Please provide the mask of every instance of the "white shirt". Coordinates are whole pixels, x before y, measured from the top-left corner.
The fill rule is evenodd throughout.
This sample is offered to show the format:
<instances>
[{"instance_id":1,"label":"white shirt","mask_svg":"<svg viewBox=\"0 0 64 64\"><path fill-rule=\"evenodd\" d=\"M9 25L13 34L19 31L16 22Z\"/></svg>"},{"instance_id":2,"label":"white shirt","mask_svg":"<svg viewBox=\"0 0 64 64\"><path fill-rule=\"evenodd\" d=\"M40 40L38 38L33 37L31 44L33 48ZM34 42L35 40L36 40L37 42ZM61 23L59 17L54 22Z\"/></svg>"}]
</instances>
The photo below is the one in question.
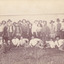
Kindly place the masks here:
<instances>
[{"instance_id":1,"label":"white shirt","mask_svg":"<svg viewBox=\"0 0 64 64\"><path fill-rule=\"evenodd\" d=\"M41 40L37 38L33 38L35 39L31 39L29 45L32 46L36 46L36 44L41 43L42 43L42 40Z\"/></svg>"},{"instance_id":2,"label":"white shirt","mask_svg":"<svg viewBox=\"0 0 64 64\"><path fill-rule=\"evenodd\" d=\"M20 39L20 41L19 45L24 45L24 44L29 42L30 41L26 38L22 38L24 39Z\"/></svg>"},{"instance_id":3,"label":"white shirt","mask_svg":"<svg viewBox=\"0 0 64 64\"><path fill-rule=\"evenodd\" d=\"M42 28L43 27L37 27L37 30L35 31L40 32Z\"/></svg>"},{"instance_id":4,"label":"white shirt","mask_svg":"<svg viewBox=\"0 0 64 64\"><path fill-rule=\"evenodd\" d=\"M34 23L32 26L32 35L34 31L35 33L37 30L37 25Z\"/></svg>"},{"instance_id":5,"label":"white shirt","mask_svg":"<svg viewBox=\"0 0 64 64\"><path fill-rule=\"evenodd\" d=\"M50 31L51 34L55 33L55 25L54 24L49 26L50 30Z\"/></svg>"},{"instance_id":6,"label":"white shirt","mask_svg":"<svg viewBox=\"0 0 64 64\"><path fill-rule=\"evenodd\" d=\"M12 41L13 45L17 45L18 47L19 43L19 39L17 37L16 39L12 39Z\"/></svg>"},{"instance_id":7,"label":"white shirt","mask_svg":"<svg viewBox=\"0 0 64 64\"><path fill-rule=\"evenodd\" d=\"M45 42L49 44L51 48L55 48L55 42L53 41L47 41Z\"/></svg>"},{"instance_id":8,"label":"white shirt","mask_svg":"<svg viewBox=\"0 0 64 64\"><path fill-rule=\"evenodd\" d=\"M62 23L61 28L62 31L64 31L64 23Z\"/></svg>"},{"instance_id":9,"label":"white shirt","mask_svg":"<svg viewBox=\"0 0 64 64\"><path fill-rule=\"evenodd\" d=\"M64 44L64 40L62 39L61 39L57 41L56 39L55 44L56 45L59 47Z\"/></svg>"}]
</instances>

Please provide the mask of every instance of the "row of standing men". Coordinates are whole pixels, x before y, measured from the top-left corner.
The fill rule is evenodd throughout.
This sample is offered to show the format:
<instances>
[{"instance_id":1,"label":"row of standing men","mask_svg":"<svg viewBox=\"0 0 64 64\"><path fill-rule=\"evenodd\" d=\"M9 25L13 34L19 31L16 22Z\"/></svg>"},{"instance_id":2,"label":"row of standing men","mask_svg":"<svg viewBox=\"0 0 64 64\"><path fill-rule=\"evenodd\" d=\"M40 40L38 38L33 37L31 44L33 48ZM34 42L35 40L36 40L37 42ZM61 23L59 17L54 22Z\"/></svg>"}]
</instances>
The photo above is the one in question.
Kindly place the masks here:
<instances>
[{"instance_id":1,"label":"row of standing men","mask_svg":"<svg viewBox=\"0 0 64 64\"><path fill-rule=\"evenodd\" d=\"M24 19L22 21L20 20L18 22L13 22L9 19L7 22L3 20L0 24L0 36L1 36L7 39L12 39L15 35L17 38L20 38L22 36L23 38L28 38L30 40L32 35L33 36L42 39L44 42L45 40L49 40L51 38L55 39L55 36L60 36L61 39L64 39L64 19L62 20L62 23L60 22L60 19L58 17L57 20L56 20L57 22L55 23L55 21L52 20L50 21L49 26L47 21L42 21L41 19L39 22L38 20L35 20L33 24L32 23L30 23L30 21L27 21ZM56 25L55 25L56 24Z\"/></svg>"}]
</instances>

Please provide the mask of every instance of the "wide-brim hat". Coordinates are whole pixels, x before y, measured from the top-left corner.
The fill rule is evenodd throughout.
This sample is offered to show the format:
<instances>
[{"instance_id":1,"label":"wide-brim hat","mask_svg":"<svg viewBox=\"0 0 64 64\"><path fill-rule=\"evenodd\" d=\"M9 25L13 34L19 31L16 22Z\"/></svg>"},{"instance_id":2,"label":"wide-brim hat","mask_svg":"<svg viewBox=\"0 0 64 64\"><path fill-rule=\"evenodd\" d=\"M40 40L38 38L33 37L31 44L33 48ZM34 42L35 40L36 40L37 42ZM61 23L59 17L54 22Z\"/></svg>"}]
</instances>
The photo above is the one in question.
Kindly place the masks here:
<instances>
[{"instance_id":1,"label":"wide-brim hat","mask_svg":"<svg viewBox=\"0 0 64 64\"><path fill-rule=\"evenodd\" d=\"M3 22L6 23L6 21L4 20L2 20L2 24Z\"/></svg>"},{"instance_id":2,"label":"wide-brim hat","mask_svg":"<svg viewBox=\"0 0 64 64\"><path fill-rule=\"evenodd\" d=\"M61 19L57 18L57 22L60 22L60 20Z\"/></svg>"},{"instance_id":3,"label":"wide-brim hat","mask_svg":"<svg viewBox=\"0 0 64 64\"><path fill-rule=\"evenodd\" d=\"M50 24L55 22L52 20L51 19Z\"/></svg>"},{"instance_id":4,"label":"wide-brim hat","mask_svg":"<svg viewBox=\"0 0 64 64\"><path fill-rule=\"evenodd\" d=\"M43 22L47 22L45 19Z\"/></svg>"},{"instance_id":5,"label":"wide-brim hat","mask_svg":"<svg viewBox=\"0 0 64 64\"><path fill-rule=\"evenodd\" d=\"M22 21L23 20L19 20L18 23L21 23Z\"/></svg>"},{"instance_id":6,"label":"wide-brim hat","mask_svg":"<svg viewBox=\"0 0 64 64\"><path fill-rule=\"evenodd\" d=\"M8 19L7 23L8 22L12 22L11 19Z\"/></svg>"}]
</instances>

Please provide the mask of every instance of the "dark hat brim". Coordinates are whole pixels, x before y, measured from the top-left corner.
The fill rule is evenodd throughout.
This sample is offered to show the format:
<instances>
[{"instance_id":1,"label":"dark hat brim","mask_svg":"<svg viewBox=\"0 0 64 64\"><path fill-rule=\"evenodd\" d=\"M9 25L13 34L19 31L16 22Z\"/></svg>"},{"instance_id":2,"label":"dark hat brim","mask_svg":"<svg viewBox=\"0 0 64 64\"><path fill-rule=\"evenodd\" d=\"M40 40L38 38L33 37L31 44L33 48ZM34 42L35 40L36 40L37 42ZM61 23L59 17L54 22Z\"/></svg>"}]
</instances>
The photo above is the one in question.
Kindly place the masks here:
<instances>
[{"instance_id":1,"label":"dark hat brim","mask_svg":"<svg viewBox=\"0 0 64 64\"><path fill-rule=\"evenodd\" d=\"M54 21L52 19L50 23L54 23Z\"/></svg>"}]
</instances>

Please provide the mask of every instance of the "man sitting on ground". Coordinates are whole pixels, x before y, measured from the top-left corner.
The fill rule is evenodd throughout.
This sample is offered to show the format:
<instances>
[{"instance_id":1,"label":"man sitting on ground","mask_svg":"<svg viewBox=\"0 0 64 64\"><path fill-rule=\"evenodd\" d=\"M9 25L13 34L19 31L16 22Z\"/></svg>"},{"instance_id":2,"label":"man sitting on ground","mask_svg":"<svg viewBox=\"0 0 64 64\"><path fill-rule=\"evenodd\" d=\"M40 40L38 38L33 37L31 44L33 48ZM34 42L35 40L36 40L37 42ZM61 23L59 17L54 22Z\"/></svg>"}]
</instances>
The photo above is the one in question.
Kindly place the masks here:
<instances>
[{"instance_id":1,"label":"man sitting on ground","mask_svg":"<svg viewBox=\"0 0 64 64\"><path fill-rule=\"evenodd\" d=\"M53 38L51 38L50 41L46 41L47 47L48 48L55 48L55 41L54 43Z\"/></svg>"},{"instance_id":2,"label":"man sitting on ground","mask_svg":"<svg viewBox=\"0 0 64 64\"><path fill-rule=\"evenodd\" d=\"M63 49L64 47L64 39L60 39L59 35L58 37L57 35L55 39L57 40L55 40L55 44L59 49L60 50L64 51Z\"/></svg>"},{"instance_id":3,"label":"man sitting on ground","mask_svg":"<svg viewBox=\"0 0 64 64\"><path fill-rule=\"evenodd\" d=\"M34 38L34 36L32 36L32 40L31 38L29 45L30 47L34 47L43 48L43 41L42 40L38 38Z\"/></svg>"},{"instance_id":4,"label":"man sitting on ground","mask_svg":"<svg viewBox=\"0 0 64 64\"><path fill-rule=\"evenodd\" d=\"M29 45L29 40L26 38L21 37L20 39L19 46L28 47Z\"/></svg>"},{"instance_id":5,"label":"man sitting on ground","mask_svg":"<svg viewBox=\"0 0 64 64\"><path fill-rule=\"evenodd\" d=\"M12 40L13 46L18 47L19 45L19 39L16 37L15 36Z\"/></svg>"}]
</instances>

